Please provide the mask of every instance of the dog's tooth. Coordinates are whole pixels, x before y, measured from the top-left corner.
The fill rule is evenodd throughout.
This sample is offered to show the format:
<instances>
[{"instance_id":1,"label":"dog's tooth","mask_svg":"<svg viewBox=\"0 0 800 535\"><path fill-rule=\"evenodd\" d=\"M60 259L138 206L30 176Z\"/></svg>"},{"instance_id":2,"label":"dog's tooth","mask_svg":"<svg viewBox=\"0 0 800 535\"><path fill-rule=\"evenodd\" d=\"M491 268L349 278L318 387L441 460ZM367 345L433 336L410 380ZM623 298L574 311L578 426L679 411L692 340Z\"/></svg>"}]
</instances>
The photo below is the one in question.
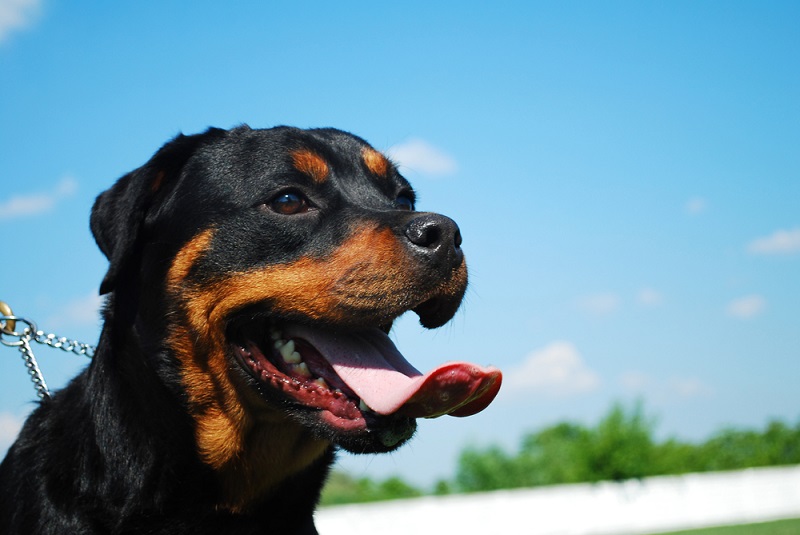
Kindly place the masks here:
<instances>
[{"instance_id":1,"label":"dog's tooth","mask_svg":"<svg viewBox=\"0 0 800 535\"><path fill-rule=\"evenodd\" d=\"M279 339L274 341L274 348L280 351L282 347L286 344L286 341L281 339Z\"/></svg>"},{"instance_id":2,"label":"dog's tooth","mask_svg":"<svg viewBox=\"0 0 800 535\"><path fill-rule=\"evenodd\" d=\"M319 386L323 388L328 389L329 387L328 383L324 380L326 379L320 377L320 378L315 379L313 382Z\"/></svg>"},{"instance_id":3,"label":"dog's tooth","mask_svg":"<svg viewBox=\"0 0 800 535\"><path fill-rule=\"evenodd\" d=\"M276 341L280 340L282 337L282 333L276 328L271 328L269 332L271 340Z\"/></svg>"},{"instance_id":4,"label":"dog's tooth","mask_svg":"<svg viewBox=\"0 0 800 535\"><path fill-rule=\"evenodd\" d=\"M309 368L305 362L301 362L298 364L292 365L292 369L294 373L303 377L311 377L312 375Z\"/></svg>"},{"instance_id":5,"label":"dog's tooth","mask_svg":"<svg viewBox=\"0 0 800 535\"><path fill-rule=\"evenodd\" d=\"M372 412L372 410L363 400L359 400L359 409L363 412Z\"/></svg>"},{"instance_id":6,"label":"dog's tooth","mask_svg":"<svg viewBox=\"0 0 800 535\"><path fill-rule=\"evenodd\" d=\"M291 355L295 352L295 343L293 340L289 340L279 348L281 355L285 360L290 359Z\"/></svg>"},{"instance_id":7,"label":"dog's tooth","mask_svg":"<svg viewBox=\"0 0 800 535\"><path fill-rule=\"evenodd\" d=\"M284 362L291 364L298 364L302 362L302 357L297 351L293 351L288 357L281 352Z\"/></svg>"}]
</instances>

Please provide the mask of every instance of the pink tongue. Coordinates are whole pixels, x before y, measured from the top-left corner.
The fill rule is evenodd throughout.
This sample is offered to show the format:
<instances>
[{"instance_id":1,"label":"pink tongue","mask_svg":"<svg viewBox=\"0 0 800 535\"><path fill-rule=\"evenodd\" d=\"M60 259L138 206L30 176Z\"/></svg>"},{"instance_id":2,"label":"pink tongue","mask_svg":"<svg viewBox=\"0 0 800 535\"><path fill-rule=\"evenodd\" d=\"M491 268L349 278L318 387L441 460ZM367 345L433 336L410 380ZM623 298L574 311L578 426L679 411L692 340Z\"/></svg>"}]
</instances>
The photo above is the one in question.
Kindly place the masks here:
<instances>
[{"instance_id":1,"label":"pink tongue","mask_svg":"<svg viewBox=\"0 0 800 535\"><path fill-rule=\"evenodd\" d=\"M375 412L382 415L398 413L413 418L432 418L447 414L455 416L468 416L481 411L494 399L500 387L502 378L500 370L493 367L484 368L473 364L458 362L444 364L424 375L414 368L399 352L386 334L377 329L347 335L313 329L298 324L284 328L284 336L302 338L315 347L349 388Z\"/></svg>"}]
</instances>

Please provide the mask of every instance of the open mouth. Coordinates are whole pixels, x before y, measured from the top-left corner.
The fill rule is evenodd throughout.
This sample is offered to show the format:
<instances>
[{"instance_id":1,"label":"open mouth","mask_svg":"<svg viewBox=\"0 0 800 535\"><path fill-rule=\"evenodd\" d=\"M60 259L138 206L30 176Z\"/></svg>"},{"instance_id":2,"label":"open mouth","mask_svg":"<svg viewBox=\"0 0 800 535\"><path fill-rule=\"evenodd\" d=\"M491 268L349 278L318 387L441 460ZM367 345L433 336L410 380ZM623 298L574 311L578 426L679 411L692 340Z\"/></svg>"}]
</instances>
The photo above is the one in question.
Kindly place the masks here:
<instances>
[{"instance_id":1,"label":"open mouth","mask_svg":"<svg viewBox=\"0 0 800 535\"><path fill-rule=\"evenodd\" d=\"M337 432L346 434L366 431L383 419L401 419L430 418L446 415L468 416L484 409L495 397L500 387L501 375L499 369L460 362L447 363L425 374L418 371L401 355L386 333L377 328L349 331L311 327L301 323L269 324L264 332L246 334L232 345L237 358L259 385L280 392L292 402L317 412L323 423ZM398 436L390 439L399 442L408 437Z\"/></svg>"}]
</instances>

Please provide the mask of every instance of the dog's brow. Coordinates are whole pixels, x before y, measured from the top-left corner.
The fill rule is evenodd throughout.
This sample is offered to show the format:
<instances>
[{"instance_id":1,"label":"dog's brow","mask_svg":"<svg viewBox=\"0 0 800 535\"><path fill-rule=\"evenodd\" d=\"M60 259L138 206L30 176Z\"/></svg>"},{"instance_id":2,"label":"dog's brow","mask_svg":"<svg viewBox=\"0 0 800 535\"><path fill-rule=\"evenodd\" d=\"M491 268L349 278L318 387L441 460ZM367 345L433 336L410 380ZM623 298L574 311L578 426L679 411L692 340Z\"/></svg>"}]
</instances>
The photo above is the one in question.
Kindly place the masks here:
<instances>
[{"instance_id":1,"label":"dog's brow","mask_svg":"<svg viewBox=\"0 0 800 535\"><path fill-rule=\"evenodd\" d=\"M309 149L299 149L291 152L292 161L295 168L299 171L309 176L315 181L319 183L323 182L327 179L329 172L329 167L324 158L315 152Z\"/></svg>"},{"instance_id":2,"label":"dog's brow","mask_svg":"<svg viewBox=\"0 0 800 535\"><path fill-rule=\"evenodd\" d=\"M380 177L386 177L392 164L383 154L370 147L365 147L362 151L362 158L366 166L371 172Z\"/></svg>"}]
</instances>

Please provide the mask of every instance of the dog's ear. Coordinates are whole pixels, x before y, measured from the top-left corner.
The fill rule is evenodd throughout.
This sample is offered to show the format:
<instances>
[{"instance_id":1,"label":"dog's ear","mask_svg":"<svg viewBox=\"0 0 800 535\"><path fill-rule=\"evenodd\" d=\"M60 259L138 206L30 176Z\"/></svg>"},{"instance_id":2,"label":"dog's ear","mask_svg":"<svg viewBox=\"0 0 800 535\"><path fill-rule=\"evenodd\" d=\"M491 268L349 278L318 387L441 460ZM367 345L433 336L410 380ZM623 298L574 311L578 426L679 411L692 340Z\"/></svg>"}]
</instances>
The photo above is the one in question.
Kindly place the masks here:
<instances>
[{"instance_id":1,"label":"dog's ear","mask_svg":"<svg viewBox=\"0 0 800 535\"><path fill-rule=\"evenodd\" d=\"M113 291L120 273L138 252L143 225L147 212L161 193L175 182L183 167L199 146L214 138L222 137L226 132L219 129L209 129L205 133L189 136L179 135L165 145L143 166L123 176L110 188L97 197L91 213L90 226L97 244L109 261L109 267L100 287L100 293L104 294Z\"/></svg>"}]
</instances>

